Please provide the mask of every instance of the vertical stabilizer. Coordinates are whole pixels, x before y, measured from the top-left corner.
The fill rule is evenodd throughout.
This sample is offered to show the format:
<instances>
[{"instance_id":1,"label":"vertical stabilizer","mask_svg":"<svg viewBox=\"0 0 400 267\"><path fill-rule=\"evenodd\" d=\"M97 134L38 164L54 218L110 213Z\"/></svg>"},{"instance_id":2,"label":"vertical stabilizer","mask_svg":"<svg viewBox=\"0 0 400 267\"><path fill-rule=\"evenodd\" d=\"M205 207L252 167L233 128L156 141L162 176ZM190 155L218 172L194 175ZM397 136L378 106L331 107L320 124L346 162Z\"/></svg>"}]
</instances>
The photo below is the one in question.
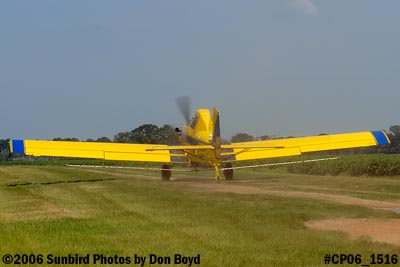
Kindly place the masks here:
<instances>
[{"instance_id":1,"label":"vertical stabilizer","mask_svg":"<svg viewBox=\"0 0 400 267\"><path fill-rule=\"evenodd\" d=\"M213 137L212 144L215 148L220 149L221 147L221 139L220 128L219 113L218 109L215 107L214 106L213 113L213 127L214 125L213 133Z\"/></svg>"}]
</instances>

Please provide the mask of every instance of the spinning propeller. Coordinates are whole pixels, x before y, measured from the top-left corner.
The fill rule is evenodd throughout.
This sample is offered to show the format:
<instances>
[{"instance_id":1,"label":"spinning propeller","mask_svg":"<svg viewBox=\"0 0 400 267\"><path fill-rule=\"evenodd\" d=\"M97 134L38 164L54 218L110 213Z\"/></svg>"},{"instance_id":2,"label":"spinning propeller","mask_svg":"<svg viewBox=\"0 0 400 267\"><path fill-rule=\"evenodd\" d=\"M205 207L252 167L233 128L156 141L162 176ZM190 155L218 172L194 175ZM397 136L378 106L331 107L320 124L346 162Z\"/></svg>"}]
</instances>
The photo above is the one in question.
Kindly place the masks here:
<instances>
[{"instance_id":1,"label":"spinning propeller","mask_svg":"<svg viewBox=\"0 0 400 267\"><path fill-rule=\"evenodd\" d=\"M187 124L188 123L190 122L191 114L191 110L190 97L188 96L183 96L178 98L177 99L176 97L175 102L179 109Z\"/></svg>"}]
</instances>

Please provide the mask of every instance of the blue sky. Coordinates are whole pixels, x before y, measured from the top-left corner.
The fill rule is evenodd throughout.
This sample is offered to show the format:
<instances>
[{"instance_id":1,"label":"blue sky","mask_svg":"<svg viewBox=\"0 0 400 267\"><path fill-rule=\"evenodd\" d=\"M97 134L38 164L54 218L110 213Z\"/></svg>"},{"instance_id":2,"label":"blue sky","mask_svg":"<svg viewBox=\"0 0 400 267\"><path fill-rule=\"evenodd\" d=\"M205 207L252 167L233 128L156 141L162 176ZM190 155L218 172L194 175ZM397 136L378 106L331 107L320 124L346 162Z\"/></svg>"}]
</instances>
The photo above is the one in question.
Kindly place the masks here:
<instances>
[{"instance_id":1,"label":"blue sky","mask_svg":"<svg viewBox=\"0 0 400 267\"><path fill-rule=\"evenodd\" d=\"M59 137L97 138L103 136L111 137L118 132L131 130L145 123L181 125L183 120L174 103L176 97L187 95L192 98L192 109L217 106L221 112L221 128L223 137L227 138L240 131L256 136L266 135L291 136L383 129L400 123L399 111L400 89L400 16L400 1L345 0L325 1L320 0L244 1L189 1L185 0L153 1L107 1L97 0L75 1L39 1L3 1L0 5L0 138L45 139Z\"/></svg>"}]
</instances>

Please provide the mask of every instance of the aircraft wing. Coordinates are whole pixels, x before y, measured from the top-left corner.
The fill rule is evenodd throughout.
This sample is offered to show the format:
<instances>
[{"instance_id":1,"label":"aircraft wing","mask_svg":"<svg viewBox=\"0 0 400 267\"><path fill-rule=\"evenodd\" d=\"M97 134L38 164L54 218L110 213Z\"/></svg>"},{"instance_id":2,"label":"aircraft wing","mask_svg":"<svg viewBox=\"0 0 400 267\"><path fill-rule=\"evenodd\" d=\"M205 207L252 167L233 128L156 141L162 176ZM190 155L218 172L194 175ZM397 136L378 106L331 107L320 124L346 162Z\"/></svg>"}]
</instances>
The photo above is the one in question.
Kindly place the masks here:
<instances>
[{"instance_id":1,"label":"aircraft wing","mask_svg":"<svg viewBox=\"0 0 400 267\"><path fill-rule=\"evenodd\" d=\"M300 155L304 153L350 148L365 147L385 144L389 144L390 140L384 130L378 130L380 131L362 132L327 135L305 137L281 139L260 141L235 143L227 145L222 145L223 152L221 154L223 161L235 161L259 159L278 157Z\"/></svg>"},{"instance_id":2,"label":"aircraft wing","mask_svg":"<svg viewBox=\"0 0 400 267\"><path fill-rule=\"evenodd\" d=\"M109 160L139 161L146 162L160 162L164 163L177 162L188 162L185 152L196 150L216 150L212 145L195 145L171 146L165 145L143 144L111 143L83 142L55 141L27 140L10 140L10 151L13 153L20 153L33 156L48 156L82 158L93 158ZM279 157L299 155L303 153L340 149L373 146L380 144L389 144L390 140L384 131L373 131L369 132L363 132L317 136L271 140L250 142L234 143L227 145L221 145L221 161L236 161Z\"/></svg>"},{"instance_id":3,"label":"aircraft wing","mask_svg":"<svg viewBox=\"0 0 400 267\"><path fill-rule=\"evenodd\" d=\"M187 158L183 152L184 149L196 149L196 146L174 146L147 144L108 143L86 142L52 141L30 140L10 140L10 149L11 153L19 153L34 156L49 156L62 157L85 158L92 158L110 160L137 161L148 162L160 162L164 163L175 162L187 162ZM213 146L207 146L208 150Z\"/></svg>"}]
</instances>

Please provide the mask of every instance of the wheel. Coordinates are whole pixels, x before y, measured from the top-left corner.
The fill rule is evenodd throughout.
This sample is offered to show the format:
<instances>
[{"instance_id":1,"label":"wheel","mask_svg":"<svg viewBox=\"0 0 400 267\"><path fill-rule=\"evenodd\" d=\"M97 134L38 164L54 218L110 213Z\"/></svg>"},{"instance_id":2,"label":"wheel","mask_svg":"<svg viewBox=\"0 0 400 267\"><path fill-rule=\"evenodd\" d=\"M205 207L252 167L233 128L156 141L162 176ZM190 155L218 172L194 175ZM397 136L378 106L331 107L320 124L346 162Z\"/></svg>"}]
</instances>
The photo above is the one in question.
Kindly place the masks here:
<instances>
[{"instance_id":1,"label":"wheel","mask_svg":"<svg viewBox=\"0 0 400 267\"><path fill-rule=\"evenodd\" d=\"M170 168L171 169L169 165L165 164L161 166L161 173L162 181L169 181L171 176L171 172Z\"/></svg>"},{"instance_id":2,"label":"wheel","mask_svg":"<svg viewBox=\"0 0 400 267\"><path fill-rule=\"evenodd\" d=\"M223 174L226 180L232 180L233 178L233 169L225 169L224 171L223 169ZM230 163L225 163L224 166L224 168L231 168L234 166Z\"/></svg>"}]
</instances>

